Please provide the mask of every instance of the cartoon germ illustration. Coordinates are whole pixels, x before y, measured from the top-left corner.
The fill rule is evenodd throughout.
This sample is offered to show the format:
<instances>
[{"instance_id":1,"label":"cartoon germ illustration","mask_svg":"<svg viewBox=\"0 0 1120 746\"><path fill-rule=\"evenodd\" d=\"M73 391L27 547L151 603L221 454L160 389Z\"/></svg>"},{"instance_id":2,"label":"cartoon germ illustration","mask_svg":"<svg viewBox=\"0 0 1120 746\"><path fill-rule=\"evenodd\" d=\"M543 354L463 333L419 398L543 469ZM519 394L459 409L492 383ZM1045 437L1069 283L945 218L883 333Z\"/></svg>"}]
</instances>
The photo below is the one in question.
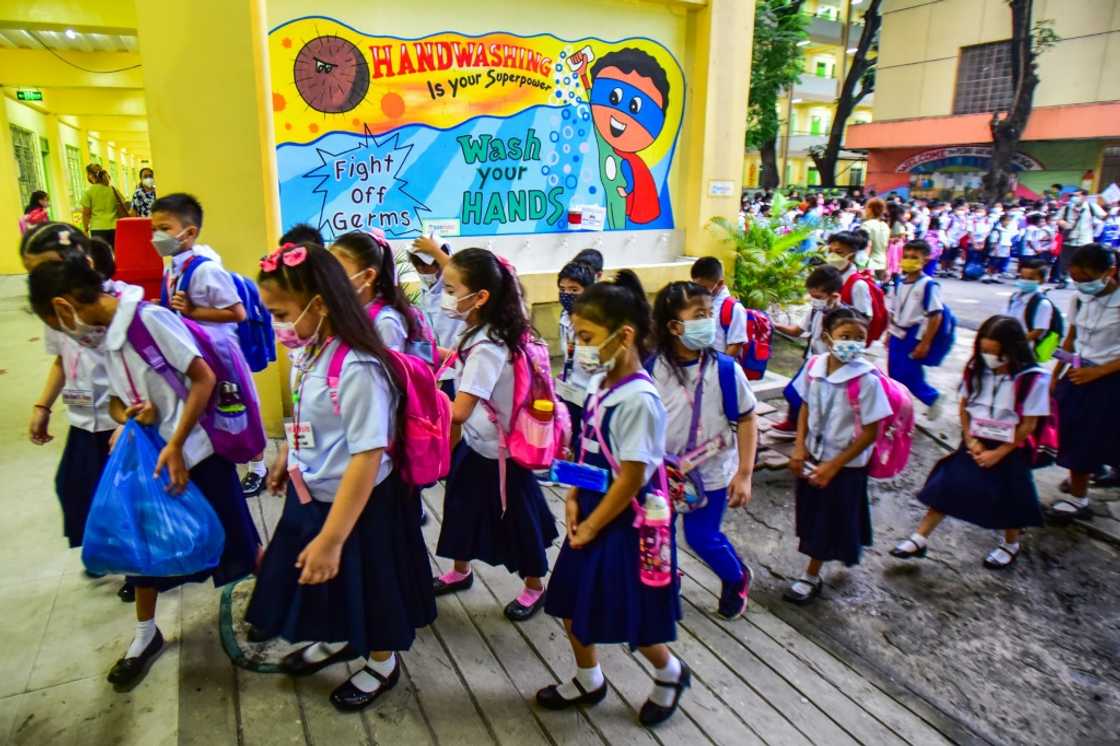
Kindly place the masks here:
<instances>
[{"instance_id":1,"label":"cartoon germ illustration","mask_svg":"<svg viewBox=\"0 0 1120 746\"><path fill-rule=\"evenodd\" d=\"M328 113L342 113L355 108L365 97L368 91L370 78L368 65L361 52L353 43L335 35L323 35L308 41L297 54L293 68L293 79L297 90L306 103L317 111Z\"/></svg>"}]
</instances>

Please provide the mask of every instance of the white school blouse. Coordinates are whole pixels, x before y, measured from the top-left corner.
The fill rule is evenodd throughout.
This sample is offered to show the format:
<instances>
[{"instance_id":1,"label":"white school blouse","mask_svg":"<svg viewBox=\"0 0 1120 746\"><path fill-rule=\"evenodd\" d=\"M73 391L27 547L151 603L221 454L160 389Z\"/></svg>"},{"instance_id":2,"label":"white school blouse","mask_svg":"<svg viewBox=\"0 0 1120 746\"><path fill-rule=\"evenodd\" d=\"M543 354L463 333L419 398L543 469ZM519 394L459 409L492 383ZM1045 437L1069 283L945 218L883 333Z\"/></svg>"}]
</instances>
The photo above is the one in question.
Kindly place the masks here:
<instances>
[{"instance_id":1,"label":"white school blouse","mask_svg":"<svg viewBox=\"0 0 1120 746\"><path fill-rule=\"evenodd\" d=\"M794 388L808 408L808 431L805 445L813 459L820 463L831 460L855 441L855 417L847 393L848 380L860 376L859 400L861 409L861 423L865 428L891 415L890 405L881 383L872 371L873 365L865 360L859 359L843 365L829 375L827 371L829 355L821 355L811 359L794 380ZM848 463L847 467L864 467L869 462L873 445Z\"/></svg>"},{"instance_id":2,"label":"white school blouse","mask_svg":"<svg viewBox=\"0 0 1120 746\"><path fill-rule=\"evenodd\" d=\"M699 445L723 432L729 434L728 447L698 467L706 490L719 490L727 487L739 466L737 439L724 410L718 366L714 359L710 359L704 367L704 384L696 443ZM699 360L682 365L685 382L683 386L664 356L659 355L654 363L653 377L667 415L667 423L665 449L668 453L681 454L686 450L692 417L694 397L698 380ZM756 400L745 374L740 365L734 364L738 417L754 412Z\"/></svg>"},{"instance_id":3,"label":"white school blouse","mask_svg":"<svg viewBox=\"0 0 1120 746\"><path fill-rule=\"evenodd\" d=\"M608 427L603 433L612 454L617 462L639 462L644 464L644 482L648 482L663 462L666 451L666 436L667 414L655 384L646 377L636 378L620 386L600 401L599 397L606 392L601 390L606 373L592 376L589 386L591 392L588 407L594 402L605 409L614 408ZM599 447L585 409L585 420L589 425L581 431L590 450Z\"/></svg>"},{"instance_id":4,"label":"white school blouse","mask_svg":"<svg viewBox=\"0 0 1120 746\"><path fill-rule=\"evenodd\" d=\"M473 333L455 365L457 377L456 391L474 395L480 400L462 427L462 435L468 446L484 457L494 459L499 458L499 437L495 424L491 422L489 413L482 400L491 404L504 429L508 431L512 414L514 376L509 352L504 343L488 338L489 326L483 326Z\"/></svg>"},{"instance_id":5,"label":"white school blouse","mask_svg":"<svg viewBox=\"0 0 1120 746\"><path fill-rule=\"evenodd\" d=\"M60 358L65 379L61 401L65 401L65 395L68 390L87 392L92 396L92 406L73 403L65 404L70 424L74 427L90 432L101 432L115 429L117 424L108 413L110 390L103 350L84 347L65 334L44 325L44 345L47 353Z\"/></svg>"},{"instance_id":6,"label":"white school blouse","mask_svg":"<svg viewBox=\"0 0 1120 746\"><path fill-rule=\"evenodd\" d=\"M330 359L340 343L334 339L312 363L302 378L299 374L305 359L306 347L293 363L290 384L293 392L297 391L297 380L302 384L298 405L293 405L293 420L311 425L314 445L297 448L289 444L288 466L299 468L313 498L321 502L333 502L351 456L388 447L395 425L398 396L380 362L373 356L351 349L343 360L338 389L339 414L335 412L327 382ZM375 484L379 484L390 475L394 467L387 449L382 456Z\"/></svg>"},{"instance_id":7,"label":"white school blouse","mask_svg":"<svg viewBox=\"0 0 1120 746\"><path fill-rule=\"evenodd\" d=\"M403 315L395 308L388 306L383 306L374 321L374 327L380 339L386 348L402 353L404 352L408 338L407 328Z\"/></svg>"},{"instance_id":8,"label":"white school blouse","mask_svg":"<svg viewBox=\"0 0 1120 746\"><path fill-rule=\"evenodd\" d=\"M451 318L441 306L441 301L444 288L442 273L431 286L422 286L419 304L425 314L436 337L438 346L446 349L452 347L465 327L465 321ZM440 380L454 380L455 376L454 370L450 368L440 375Z\"/></svg>"},{"instance_id":9,"label":"white school blouse","mask_svg":"<svg viewBox=\"0 0 1120 746\"><path fill-rule=\"evenodd\" d=\"M170 439L176 429L184 407L184 402L158 372L151 369L127 340L127 329L138 311L140 298L134 294L126 294L120 300L106 337L106 365L111 393L127 406L143 401L150 401L158 410L158 431L165 441ZM175 313L150 302L144 306L139 320L148 330L163 356L187 389L191 387L190 380L185 374L194 359L201 356L193 337ZM213 448L208 435L197 423L189 433L183 448L183 456L188 470L213 454Z\"/></svg>"},{"instance_id":10,"label":"white school blouse","mask_svg":"<svg viewBox=\"0 0 1120 746\"><path fill-rule=\"evenodd\" d=\"M1090 297L1077 293L1071 301L1069 316L1076 331L1075 350L1083 358L1097 364L1104 364L1120 357L1120 291L1115 290L1107 295Z\"/></svg>"},{"instance_id":11,"label":"white school blouse","mask_svg":"<svg viewBox=\"0 0 1120 746\"><path fill-rule=\"evenodd\" d=\"M1051 375L1048 371L1036 366L1023 371L1014 376L1007 374L998 374L987 368L982 371L979 388L970 395L966 391L966 383L963 379L958 391L960 398L972 418L984 419L1018 423L1020 419L1015 407L1015 392L1020 378L1030 375L1037 375L1023 401L1023 416L1043 417L1050 414L1050 402L1049 387Z\"/></svg>"}]
</instances>

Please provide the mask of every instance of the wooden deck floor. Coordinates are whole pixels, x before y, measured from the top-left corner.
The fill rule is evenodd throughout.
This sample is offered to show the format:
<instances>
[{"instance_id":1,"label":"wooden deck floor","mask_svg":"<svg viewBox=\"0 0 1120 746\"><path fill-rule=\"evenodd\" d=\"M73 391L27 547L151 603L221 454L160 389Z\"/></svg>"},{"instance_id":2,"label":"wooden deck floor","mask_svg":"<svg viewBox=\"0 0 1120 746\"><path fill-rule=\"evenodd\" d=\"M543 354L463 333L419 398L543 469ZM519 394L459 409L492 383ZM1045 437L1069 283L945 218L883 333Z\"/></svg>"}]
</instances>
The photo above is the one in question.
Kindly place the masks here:
<instances>
[{"instance_id":1,"label":"wooden deck floor","mask_svg":"<svg viewBox=\"0 0 1120 746\"><path fill-rule=\"evenodd\" d=\"M439 617L432 627L420 631L414 649L404 654L402 683L375 707L360 715L340 715L329 705L326 694L349 674L341 665L302 681L235 668L222 656L215 626L217 600L212 589L193 588L185 593L180 675L180 744L391 744L398 746L417 744L660 744L675 746L699 744L942 744L951 742L944 726L923 707L898 701L889 691L805 637L754 601L747 616L728 623L713 615L719 581L688 549L681 538L684 614L673 649L693 669L693 684L675 718L652 732L637 725L636 714L649 691L651 679L645 660L621 646L601 646L601 662L611 689L606 699L594 709L559 712L543 711L532 703L538 688L570 677L574 666L561 624L543 613L521 626L506 621L501 608L520 591L518 578L476 562L476 584L467 592L439 599ZM434 549L441 517L442 496L437 487L424 495L431 519L425 531L430 551ZM253 502L266 537L278 517L280 500L267 496ZM248 653L275 658L287 650L273 643L261 649L240 641ZM238 619L252 584L247 580L234 593L234 620ZM563 500L558 490L546 490L559 521ZM432 555L433 565L442 573L449 563Z\"/></svg>"}]
</instances>

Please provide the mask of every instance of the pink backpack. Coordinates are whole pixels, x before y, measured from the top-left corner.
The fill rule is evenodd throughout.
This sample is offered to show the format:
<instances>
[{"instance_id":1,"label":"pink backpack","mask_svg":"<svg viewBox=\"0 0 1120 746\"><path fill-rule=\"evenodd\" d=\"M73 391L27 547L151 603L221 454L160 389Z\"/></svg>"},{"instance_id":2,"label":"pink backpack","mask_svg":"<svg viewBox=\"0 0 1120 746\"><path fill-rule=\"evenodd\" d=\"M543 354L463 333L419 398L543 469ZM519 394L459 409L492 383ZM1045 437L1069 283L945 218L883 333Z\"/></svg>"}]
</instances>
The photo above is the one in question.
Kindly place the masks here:
<instances>
[{"instance_id":1,"label":"pink backpack","mask_svg":"<svg viewBox=\"0 0 1120 746\"><path fill-rule=\"evenodd\" d=\"M555 459L566 459L571 438L572 425L567 408L556 395L551 374L551 361L547 344L527 334L522 341L522 351L512 356L514 380L513 411L508 425L501 421L496 410L488 400L480 401L499 434L499 467L501 499L503 514L507 505L506 482L506 460L511 457L515 463L529 470L549 469ZM551 401L553 405L551 423L544 422L531 415L532 402L541 399ZM451 353L435 376L457 361L458 353Z\"/></svg>"},{"instance_id":2,"label":"pink backpack","mask_svg":"<svg viewBox=\"0 0 1120 746\"><path fill-rule=\"evenodd\" d=\"M431 366L415 356L387 349L388 359L405 388L401 395L405 395L404 420L401 442L390 445L390 452L399 463L395 464L405 483L415 486L425 486L433 484L447 475L450 468L451 403L447 396L438 388ZM344 359L351 349L341 342L332 354L328 366L327 382L335 413L340 415L339 386Z\"/></svg>"},{"instance_id":3,"label":"pink backpack","mask_svg":"<svg viewBox=\"0 0 1120 746\"><path fill-rule=\"evenodd\" d=\"M438 347L436 337L424 314L414 307L410 307L411 315L419 331L419 338L409 338L406 343L406 352L421 359L434 369L438 366ZM375 323L377 317L386 306L385 302L379 298L370 305L368 313L371 322Z\"/></svg>"},{"instance_id":4,"label":"pink backpack","mask_svg":"<svg viewBox=\"0 0 1120 746\"><path fill-rule=\"evenodd\" d=\"M879 430L868 466L870 478L888 479L898 475L907 465L911 451L915 420L911 395L903 385L884 374L876 367L870 373L878 378L890 403L891 415L885 419ZM848 398L854 411L857 437L862 430L859 397L861 375L846 382Z\"/></svg>"}]
</instances>

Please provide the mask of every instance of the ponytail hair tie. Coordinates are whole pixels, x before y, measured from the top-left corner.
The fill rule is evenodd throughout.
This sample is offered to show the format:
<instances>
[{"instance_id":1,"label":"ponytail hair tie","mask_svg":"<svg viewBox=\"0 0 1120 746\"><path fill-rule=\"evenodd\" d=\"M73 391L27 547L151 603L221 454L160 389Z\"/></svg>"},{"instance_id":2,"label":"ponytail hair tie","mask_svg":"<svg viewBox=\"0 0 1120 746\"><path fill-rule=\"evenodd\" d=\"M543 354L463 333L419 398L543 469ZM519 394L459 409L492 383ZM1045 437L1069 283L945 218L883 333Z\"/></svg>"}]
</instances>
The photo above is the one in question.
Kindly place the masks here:
<instances>
[{"instance_id":1,"label":"ponytail hair tie","mask_svg":"<svg viewBox=\"0 0 1120 746\"><path fill-rule=\"evenodd\" d=\"M375 241L380 246L386 250L392 249L383 230L376 227L372 227L367 232Z\"/></svg>"}]
</instances>

